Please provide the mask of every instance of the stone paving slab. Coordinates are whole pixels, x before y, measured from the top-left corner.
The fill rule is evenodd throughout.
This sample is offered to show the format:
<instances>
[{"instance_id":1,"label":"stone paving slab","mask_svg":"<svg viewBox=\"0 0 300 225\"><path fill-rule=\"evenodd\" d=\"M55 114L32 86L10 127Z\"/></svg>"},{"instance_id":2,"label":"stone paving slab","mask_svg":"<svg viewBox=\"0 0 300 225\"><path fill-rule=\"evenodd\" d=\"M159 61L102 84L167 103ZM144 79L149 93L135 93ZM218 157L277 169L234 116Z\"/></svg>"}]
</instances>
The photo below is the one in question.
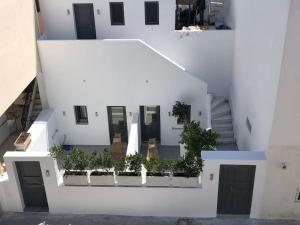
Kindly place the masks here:
<instances>
[{"instance_id":1,"label":"stone paving slab","mask_svg":"<svg viewBox=\"0 0 300 225\"><path fill-rule=\"evenodd\" d=\"M244 218L225 218L203 219L187 219L189 220L175 218L153 217L137 217L117 216L95 215L54 215L46 213L7 213L2 215L0 219L0 225L300 225L300 221L294 220L256 220Z\"/></svg>"}]
</instances>

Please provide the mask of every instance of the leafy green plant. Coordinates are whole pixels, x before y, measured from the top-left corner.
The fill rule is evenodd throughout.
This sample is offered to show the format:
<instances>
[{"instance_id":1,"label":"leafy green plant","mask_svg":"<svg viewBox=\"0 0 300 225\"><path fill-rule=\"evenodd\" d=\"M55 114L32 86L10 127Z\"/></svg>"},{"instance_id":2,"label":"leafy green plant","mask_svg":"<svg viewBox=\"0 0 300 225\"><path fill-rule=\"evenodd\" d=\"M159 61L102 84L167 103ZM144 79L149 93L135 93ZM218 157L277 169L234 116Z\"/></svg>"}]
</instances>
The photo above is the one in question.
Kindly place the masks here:
<instances>
[{"instance_id":1,"label":"leafy green plant","mask_svg":"<svg viewBox=\"0 0 300 225\"><path fill-rule=\"evenodd\" d=\"M172 117L173 116L177 118L177 122L180 124L184 123L189 121L190 117L189 115L190 113L190 106L184 103L185 102L176 101L175 105L173 105L172 113Z\"/></svg>"},{"instance_id":2,"label":"leafy green plant","mask_svg":"<svg viewBox=\"0 0 300 225\"><path fill-rule=\"evenodd\" d=\"M143 156L141 154L137 153L135 155L131 155L127 157L126 158L127 166L129 170L135 172L136 174L140 174L141 170L142 170Z\"/></svg>"},{"instance_id":3,"label":"leafy green plant","mask_svg":"<svg viewBox=\"0 0 300 225\"><path fill-rule=\"evenodd\" d=\"M187 150L193 152L195 155L200 156L201 151L204 150L214 150L216 146L216 140L218 136L216 133L211 130L206 130L201 128L200 123L200 122L191 121L190 123L185 123L184 126L182 133L180 135L181 140L180 141L181 144L184 144Z\"/></svg>"},{"instance_id":4,"label":"leafy green plant","mask_svg":"<svg viewBox=\"0 0 300 225\"><path fill-rule=\"evenodd\" d=\"M93 151L89 157L89 167L91 170L95 170L101 168L103 164L103 160L102 159L101 154L98 154L97 151Z\"/></svg>"},{"instance_id":5,"label":"leafy green plant","mask_svg":"<svg viewBox=\"0 0 300 225\"><path fill-rule=\"evenodd\" d=\"M111 152L106 149L105 148L102 158L102 168L108 172L113 166L113 162Z\"/></svg>"},{"instance_id":6,"label":"leafy green plant","mask_svg":"<svg viewBox=\"0 0 300 225\"><path fill-rule=\"evenodd\" d=\"M177 161L175 168L175 175L178 173L183 173L185 177L189 178L190 177L198 177L203 170L203 160L199 157L195 156L192 152L187 152L184 156L179 158Z\"/></svg>"},{"instance_id":7,"label":"leafy green plant","mask_svg":"<svg viewBox=\"0 0 300 225\"><path fill-rule=\"evenodd\" d=\"M120 159L114 162L114 168L116 173L120 172L125 171L126 167L126 159L125 157L121 157Z\"/></svg>"},{"instance_id":8,"label":"leafy green plant","mask_svg":"<svg viewBox=\"0 0 300 225\"><path fill-rule=\"evenodd\" d=\"M148 160L144 158L144 162L143 163L148 173L149 172L153 172L151 173L157 172L157 169L159 162L160 161L154 158L151 158Z\"/></svg>"},{"instance_id":9,"label":"leafy green plant","mask_svg":"<svg viewBox=\"0 0 300 225\"><path fill-rule=\"evenodd\" d=\"M72 160L70 155L65 154L63 157L62 162L62 168L65 169L65 170L68 174L69 171L73 169L73 165Z\"/></svg>"},{"instance_id":10,"label":"leafy green plant","mask_svg":"<svg viewBox=\"0 0 300 225\"><path fill-rule=\"evenodd\" d=\"M63 158L65 154L63 147L60 145L56 145L54 146L50 149L50 153L51 157L55 158L57 161L61 161Z\"/></svg>"},{"instance_id":11,"label":"leafy green plant","mask_svg":"<svg viewBox=\"0 0 300 225\"><path fill-rule=\"evenodd\" d=\"M71 151L71 155L70 155L73 166L75 170L83 171L84 170L89 166L89 162L88 157L84 151L76 147L73 147Z\"/></svg>"}]
</instances>

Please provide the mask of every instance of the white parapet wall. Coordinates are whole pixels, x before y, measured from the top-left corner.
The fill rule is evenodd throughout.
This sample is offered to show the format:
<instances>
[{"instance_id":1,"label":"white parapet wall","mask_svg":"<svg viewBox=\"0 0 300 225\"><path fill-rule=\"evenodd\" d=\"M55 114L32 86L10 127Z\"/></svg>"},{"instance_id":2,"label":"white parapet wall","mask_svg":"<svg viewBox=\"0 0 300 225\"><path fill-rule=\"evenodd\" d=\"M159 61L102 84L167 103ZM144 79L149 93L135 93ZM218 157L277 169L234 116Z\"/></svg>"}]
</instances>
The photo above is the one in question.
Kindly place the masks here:
<instances>
[{"instance_id":1,"label":"white parapet wall","mask_svg":"<svg viewBox=\"0 0 300 225\"><path fill-rule=\"evenodd\" d=\"M217 208L220 165L256 165L256 171L251 212L251 218L258 218L262 195L262 189L265 171L265 157L263 152L203 152L202 156L205 161L204 171L201 176L201 187L197 188L174 188L170 187L166 188L152 187L97 187L87 186L83 187L75 186L64 186L56 162L51 158L47 152L40 152L30 151L28 152L8 152L5 156L8 172L0 181L0 197L2 207L4 211L8 211L19 212L23 211L24 205L21 191L15 166L15 161L36 161L40 162L50 213L59 214L69 213L72 214L102 214L136 216L157 216L180 217L216 217L217 213Z\"/></svg>"},{"instance_id":2,"label":"white parapet wall","mask_svg":"<svg viewBox=\"0 0 300 225\"><path fill-rule=\"evenodd\" d=\"M140 128L139 119L139 113L134 113L132 116L131 128L130 131L129 138L126 155L133 155L140 152L139 150L140 148L140 137L139 126Z\"/></svg>"}]
</instances>

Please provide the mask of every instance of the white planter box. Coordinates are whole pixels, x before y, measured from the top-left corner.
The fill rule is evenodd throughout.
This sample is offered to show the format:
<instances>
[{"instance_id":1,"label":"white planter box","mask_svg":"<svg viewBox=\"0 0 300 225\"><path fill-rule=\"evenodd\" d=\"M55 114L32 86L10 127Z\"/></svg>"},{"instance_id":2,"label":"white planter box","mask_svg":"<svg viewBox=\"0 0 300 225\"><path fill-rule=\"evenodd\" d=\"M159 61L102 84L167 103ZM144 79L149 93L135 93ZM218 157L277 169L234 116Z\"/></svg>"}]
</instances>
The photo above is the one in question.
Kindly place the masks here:
<instances>
[{"instance_id":1,"label":"white planter box","mask_svg":"<svg viewBox=\"0 0 300 225\"><path fill-rule=\"evenodd\" d=\"M30 133L22 132L20 134L14 143L14 144L16 148L16 150L21 151L25 151L29 144L30 144L31 140L31 135Z\"/></svg>"},{"instance_id":2,"label":"white planter box","mask_svg":"<svg viewBox=\"0 0 300 225\"><path fill-rule=\"evenodd\" d=\"M172 177L171 182L173 187L199 187L199 178L197 177L192 177L188 178L184 177Z\"/></svg>"},{"instance_id":3,"label":"white planter box","mask_svg":"<svg viewBox=\"0 0 300 225\"><path fill-rule=\"evenodd\" d=\"M117 182L118 186L141 186L142 184L142 177L140 176L117 176Z\"/></svg>"},{"instance_id":4,"label":"white planter box","mask_svg":"<svg viewBox=\"0 0 300 225\"><path fill-rule=\"evenodd\" d=\"M169 176L146 176L146 186L153 187L167 187L171 185L171 180Z\"/></svg>"},{"instance_id":5,"label":"white planter box","mask_svg":"<svg viewBox=\"0 0 300 225\"><path fill-rule=\"evenodd\" d=\"M114 175L90 175L90 185L93 186L114 186L115 182L114 181Z\"/></svg>"},{"instance_id":6,"label":"white planter box","mask_svg":"<svg viewBox=\"0 0 300 225\"><path fill-rule=\"evenodd\" d=\"M87 186L88 184L87 174L85 175L64 175L63 177L63 181L65 186Z\"/></svg>"}]
</instances>

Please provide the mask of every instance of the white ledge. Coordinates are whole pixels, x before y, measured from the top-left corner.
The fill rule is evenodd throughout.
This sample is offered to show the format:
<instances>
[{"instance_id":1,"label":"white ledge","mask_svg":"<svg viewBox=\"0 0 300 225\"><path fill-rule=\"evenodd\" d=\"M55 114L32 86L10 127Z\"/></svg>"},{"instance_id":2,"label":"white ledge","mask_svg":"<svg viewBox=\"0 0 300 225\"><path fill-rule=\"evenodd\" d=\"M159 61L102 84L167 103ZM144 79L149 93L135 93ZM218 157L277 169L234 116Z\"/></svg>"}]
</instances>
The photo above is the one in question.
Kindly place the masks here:
<instances>
[{"instance_id":1,"label":"white ledge","mask_svg":"<svg viewBox=\"0 0 300 225\"><path fill-rule=\"evenodd\" d=\"M205 160L266 160L266 156L264 151L203 151L201 154L202 158Z\"/></svg>"}]
</instances>

